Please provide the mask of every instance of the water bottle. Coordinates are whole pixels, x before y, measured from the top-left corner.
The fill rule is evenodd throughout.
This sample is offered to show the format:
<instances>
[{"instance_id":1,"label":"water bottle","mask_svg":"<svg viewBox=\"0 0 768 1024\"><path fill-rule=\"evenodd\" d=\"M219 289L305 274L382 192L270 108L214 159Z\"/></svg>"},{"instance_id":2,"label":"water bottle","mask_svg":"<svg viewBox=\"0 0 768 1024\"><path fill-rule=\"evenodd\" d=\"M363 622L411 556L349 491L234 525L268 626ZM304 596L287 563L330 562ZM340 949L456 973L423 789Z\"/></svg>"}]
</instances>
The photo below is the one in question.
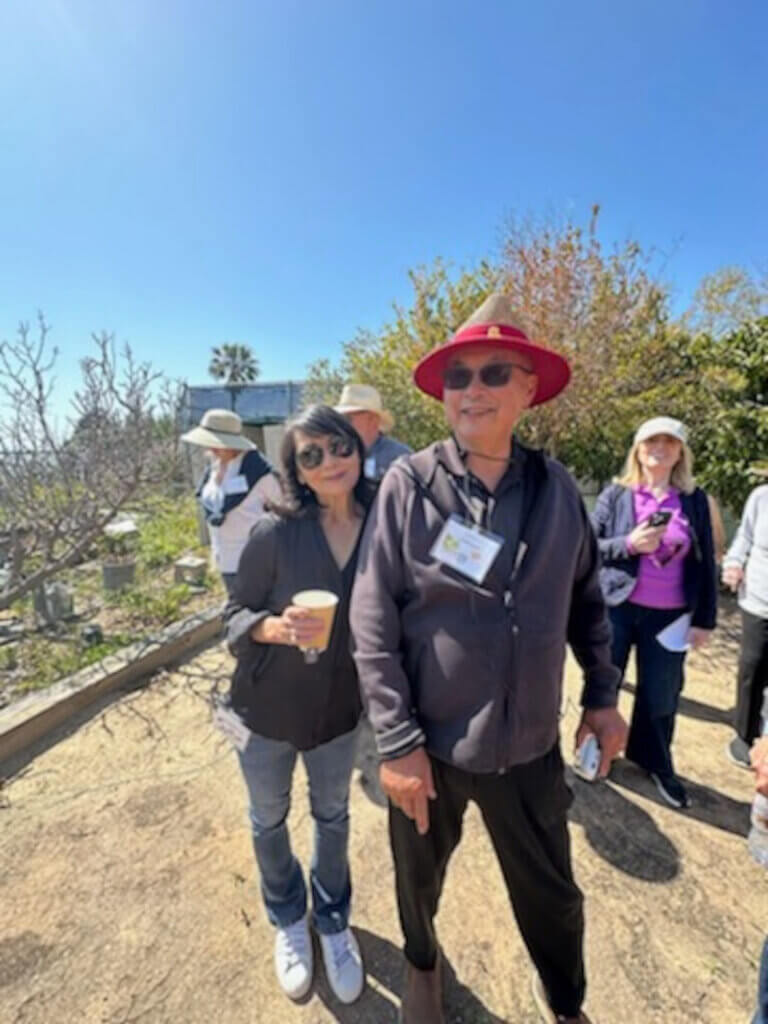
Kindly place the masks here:
<instances>
[{"instance_id":1,"label":"water bottle","mask_svg":"<svg viewBox=\"0 0 768 1024\"><path fill-rule=\"evenodd\" d=\"M755 861L763 867L768 868L768 797L756 792L751 809L751 826L748 838L748 849ZM768 686L763 693L762 718L762 736L768 735Z\"/></svg>"}]
</instances>

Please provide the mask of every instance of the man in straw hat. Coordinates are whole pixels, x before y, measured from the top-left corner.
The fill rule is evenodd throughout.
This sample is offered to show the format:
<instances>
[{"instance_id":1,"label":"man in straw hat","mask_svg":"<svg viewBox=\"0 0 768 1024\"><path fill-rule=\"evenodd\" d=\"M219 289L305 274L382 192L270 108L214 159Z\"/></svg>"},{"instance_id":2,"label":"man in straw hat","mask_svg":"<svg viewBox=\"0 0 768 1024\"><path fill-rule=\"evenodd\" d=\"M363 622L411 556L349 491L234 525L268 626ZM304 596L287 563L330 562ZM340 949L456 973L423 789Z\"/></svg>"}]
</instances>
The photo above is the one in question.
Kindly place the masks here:
<instances>
[{"instance_id":1,"label":"man in straw hat","mask_svg":"<svg viewBox=\"0 0 768 1024\"><path fill-rule=\"evenodd\" d=\"M254 523L263 515L267 500L278 501L281 495L279 482L270 465L255 446L243 433L241 419L236 413L221 409L210 409L205 413L199 426L182 435L181 440L206 449L211 460L196 490L209 529L213 558L229 594L234 583L241 554Z\"/></svg>"},{"instance_id":2,"label":"man in straw hat","mask_svg":"<svg viewBox=\"0 0 768 1024\"><path fill-rule=\"evenodd\" d=\"M626 725L616 709L619 674L611 663L609 624L599 584L597 546L577 488L563 466L516 441L513 428L528 407L553 399L569 383L570 367L560 355L529 340L503 295L491 295L449 341L426 356L415 369L416 386L442 402L453 436L396 463L384 479L366 527L350 614L361 686L381 757L380 780L390 802L390 835L407 968L401 1011L404 1024L442 1024L440 953L433 923L448 861L460 838L464 812L470 799L479 806L496 851L522 935L534 963L533 994L543 1021L585 1024L582 896L572 876L566 814L571 801L560 750L558 724L566 643L570 644L584 672L583 710L576 737L578 745L591 733L600 743L602 777L625 744Z\"/></svg>"},{"instance_id":3,"label":"man in straw hat","mask_svg":"<svg viewBox=\"0 0 768 1024\"><path fill-rule=\"evenodd\" d=\"M398 456L412 452L409 447L387 436L394 424L394 419L391 413L383 407L381 396L376 388L365 384L350 383L345 385L335 409L349 420L362 439L366 452L364 471L366 478L375 484L379 483L388 467Z\"/></svg>"}]
</instances>

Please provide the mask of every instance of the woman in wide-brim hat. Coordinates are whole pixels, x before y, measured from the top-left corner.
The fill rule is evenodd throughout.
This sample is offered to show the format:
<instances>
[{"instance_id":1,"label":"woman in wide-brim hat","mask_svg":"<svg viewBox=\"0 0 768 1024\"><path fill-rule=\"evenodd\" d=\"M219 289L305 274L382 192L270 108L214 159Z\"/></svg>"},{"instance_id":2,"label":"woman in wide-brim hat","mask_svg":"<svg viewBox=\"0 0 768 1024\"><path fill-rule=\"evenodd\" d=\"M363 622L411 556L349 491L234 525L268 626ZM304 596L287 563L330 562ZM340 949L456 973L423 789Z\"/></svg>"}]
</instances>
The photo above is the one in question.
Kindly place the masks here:
<instances>
[{"instance_id":1,"label":"woman in wide-brim hat","mask_svg":"<svg viewBox=\"0 0 768 1024\"><path fill-rule=\"evenodd\" d=\"M182 441L205 448L210 461L196 490L209 530L213 560L221 575L228 592L231 593L241 554L253 526L264 513L267 501L280 501L281 493L279 482L270 465L257 448L244 434L240 417L235 412L212 408L205 413L199 426L182 435Z\"/></svg>"}]
</instances>

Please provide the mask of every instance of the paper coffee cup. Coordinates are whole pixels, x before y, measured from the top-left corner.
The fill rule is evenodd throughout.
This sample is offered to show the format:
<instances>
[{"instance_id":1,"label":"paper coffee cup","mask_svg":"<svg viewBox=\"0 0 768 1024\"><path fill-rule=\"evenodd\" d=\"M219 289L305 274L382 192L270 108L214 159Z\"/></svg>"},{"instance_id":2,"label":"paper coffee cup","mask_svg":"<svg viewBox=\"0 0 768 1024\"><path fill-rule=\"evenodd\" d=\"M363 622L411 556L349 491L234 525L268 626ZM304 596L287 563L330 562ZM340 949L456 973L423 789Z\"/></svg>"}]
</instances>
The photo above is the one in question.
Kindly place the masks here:
<instances>
[{"instance_id":1,"label":"paper coffee cup","mask_svg":"<svg viewBox=\"0 0 768 1024\"><path fill-rule=\"evenodd\" d=\"M324 590L306 590L295 594L292 599L293 604L311 611L312 616L323 621L323 629L316 634L310 646L300 647L306 651L321 652L326 650L329 642L336 610L339 599L334 593Z\"/></svg>"}]
</instances>

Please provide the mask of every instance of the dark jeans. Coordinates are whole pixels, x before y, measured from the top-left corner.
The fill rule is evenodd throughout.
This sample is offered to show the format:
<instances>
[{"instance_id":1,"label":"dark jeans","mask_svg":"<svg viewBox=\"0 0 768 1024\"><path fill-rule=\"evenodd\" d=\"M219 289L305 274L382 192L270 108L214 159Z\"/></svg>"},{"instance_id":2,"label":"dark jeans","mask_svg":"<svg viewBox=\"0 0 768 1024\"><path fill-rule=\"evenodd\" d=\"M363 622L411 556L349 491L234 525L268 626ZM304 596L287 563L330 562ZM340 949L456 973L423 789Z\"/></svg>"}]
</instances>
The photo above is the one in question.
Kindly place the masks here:
<instances>
[{"instance_id":1,"label":"dark jeans","mask_svg":"<svg viewBox=\"0 0 768 1024\"><path fill-rule=\"evenodd\" d=\"M768 1024L768 936L763 947L758 986L758 1001L757 1008L751 1024Z\"/></svg>"},{"instance_id":2,"label":"dark jeans","mask_svg":"<svg viewBox=\"0 0 768 1024\"><path fill-rule=\"evenodd\" d=\"M749 746L761 734L761 713L763 690L768 684L768 619L764 619L742 609L742 630L737 685L737 703L735 726L738 734Z\"/></svg>"},{"instance_id":3,"label":"dark jeans","mask_svg":"<svg viewBox=\"0 0 768 1024\"><path fill-rule=\"evenodd\" d=\"M413 822L390 804L389 827L395 866L398 908L405 941L405 956L417 969L430 970L435 966L438 947L433 921L436 913L450 856L461 839L463 815L470 799L478 805L502 870L512 907L523 938L543 982L553 1009L560 1014L577 1016L585 994L583 951L583 898L571 871L567 813L572 797L564 778L564 767L558 746L545 756L501 774L477 774L431 759L437 799L429 803L429 832L420 837Z\"/></svg>"},{"instance_id":4,"label":"dark jeans","mask_svg":"<svg viewBox=\"0 0 768 1024\"><path fill-rule=\"evenodd\" d=\"M667 777L674 774L671 747L680 692L682 688L685 653L667 651L656 639L657 634L683 613L685 609L652 609L626 602L609 610L613 630L612 661L624 674L631 647L635 646L636 664L636 693L626 752L627 757L648 771Z\"/></svg>"}]
</instances>

